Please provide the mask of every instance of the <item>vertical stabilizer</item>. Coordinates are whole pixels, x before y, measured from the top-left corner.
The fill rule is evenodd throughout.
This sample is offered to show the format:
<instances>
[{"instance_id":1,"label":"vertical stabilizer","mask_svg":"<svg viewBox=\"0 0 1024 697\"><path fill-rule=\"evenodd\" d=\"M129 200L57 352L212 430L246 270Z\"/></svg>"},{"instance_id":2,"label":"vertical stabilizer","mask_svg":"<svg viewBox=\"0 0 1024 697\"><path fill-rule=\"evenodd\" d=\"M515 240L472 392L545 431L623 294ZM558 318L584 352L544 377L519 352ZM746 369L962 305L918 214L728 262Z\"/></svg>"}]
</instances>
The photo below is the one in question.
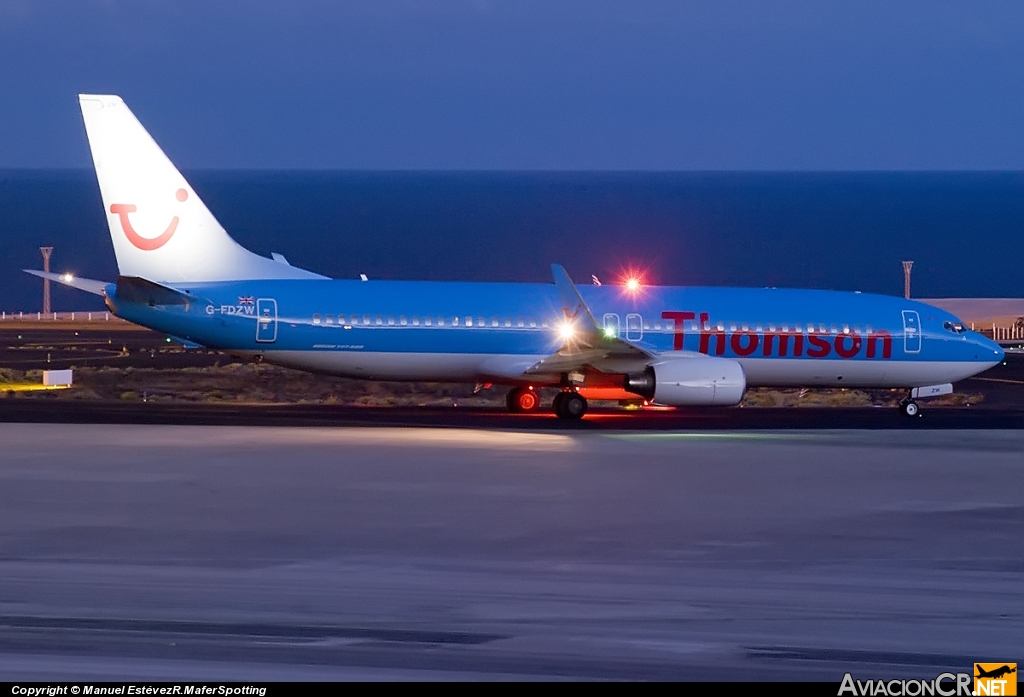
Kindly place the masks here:
<instances>
[{"instance_id":1,"label":"vertical stabilizer","mask_svg":"<svg viewBox=\"0 0 1024 697\"><path fill-rule=\"evenodd\" d=\"M250 279L325 278L319 275L253 254L236 243L220 225L194 191L131 112L120 97L111 95L78 95L120 274L169 283Z\"/></svg>"}]
</instances>

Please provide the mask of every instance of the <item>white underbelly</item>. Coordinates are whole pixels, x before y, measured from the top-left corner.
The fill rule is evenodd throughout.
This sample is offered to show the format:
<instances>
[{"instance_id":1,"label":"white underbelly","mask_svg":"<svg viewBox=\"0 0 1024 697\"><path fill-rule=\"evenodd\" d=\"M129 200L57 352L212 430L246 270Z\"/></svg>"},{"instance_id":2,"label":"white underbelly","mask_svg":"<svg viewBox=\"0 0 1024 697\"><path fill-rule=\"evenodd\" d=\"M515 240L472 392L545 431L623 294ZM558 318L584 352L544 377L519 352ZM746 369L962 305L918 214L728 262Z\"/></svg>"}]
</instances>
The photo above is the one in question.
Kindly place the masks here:
<instances>
[{"instance_id":1,"label":"white underbelly","mask_svg":"<svg viewBox=\"0 0 1024 697\"><path fill-rule=\"evenodd\" d=\"M295 368L359 379L442 382L469 382L488 378L513 380L544 356L446 353L416 353L336 351L266 351L263 355L268 362Z\"/></svg>"},{"instance_id":2,"label":"white underbelly","mask_svg":"<svg viewBox=\"0 0 1024 697\"><path fill-rule=\"evenodd\" d=\"M794 387L860 387L899 388L941 384L958 381L976 374L990 367L992 363L972 362L810 360L768 358L764 359L738 359L743 367L749 386Z\"/></svg>"}]
</instances>

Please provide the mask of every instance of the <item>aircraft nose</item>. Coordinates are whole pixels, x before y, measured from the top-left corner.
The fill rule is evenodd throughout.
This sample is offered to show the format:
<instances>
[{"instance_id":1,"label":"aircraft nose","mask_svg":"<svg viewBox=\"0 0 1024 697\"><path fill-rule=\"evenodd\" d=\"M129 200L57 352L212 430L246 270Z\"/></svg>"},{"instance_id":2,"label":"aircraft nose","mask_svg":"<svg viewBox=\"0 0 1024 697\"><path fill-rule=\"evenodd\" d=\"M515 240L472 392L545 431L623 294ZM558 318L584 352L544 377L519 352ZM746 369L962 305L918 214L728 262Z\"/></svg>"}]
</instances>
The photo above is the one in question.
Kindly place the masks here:
<instances>
[{"instance_id":1,"label":"aircraft nose","mask_svg":"<svg viewBox=\"0 0 1024 697\"><path fill-rule=\"evenodd\" d=\"M992 366L1002 362L1005 356L1005 351L995 342L980 334L975 337L973 342L978 352L977 358L982 361L990 362Z\"/></svg>"}]
</instances>

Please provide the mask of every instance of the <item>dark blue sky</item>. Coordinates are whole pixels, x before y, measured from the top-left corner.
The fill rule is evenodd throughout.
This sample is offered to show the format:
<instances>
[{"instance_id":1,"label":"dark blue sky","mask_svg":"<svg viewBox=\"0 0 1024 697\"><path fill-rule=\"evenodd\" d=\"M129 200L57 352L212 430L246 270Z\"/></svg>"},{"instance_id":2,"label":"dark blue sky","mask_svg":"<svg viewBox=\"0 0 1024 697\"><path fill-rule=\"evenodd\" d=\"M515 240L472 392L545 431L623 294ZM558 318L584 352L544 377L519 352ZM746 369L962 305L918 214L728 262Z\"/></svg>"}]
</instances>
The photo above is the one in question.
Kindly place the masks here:
<instances>
[{"instance_id":1,"label":"dark blue sky","mask_svg":"<svg viewBox=\"0 0 1024 697\"><path fill-rule=\"evenodd\" d=\"M833 170L856 169L1023 169L1024 158L1024 2L857 0L663 2L374 0L370 2L289 2L254 0L92 1L0 0L0 168L88 167L89 160L74 94L87 91L120 93L181 168Z\"/></svg>"}]
</instances>

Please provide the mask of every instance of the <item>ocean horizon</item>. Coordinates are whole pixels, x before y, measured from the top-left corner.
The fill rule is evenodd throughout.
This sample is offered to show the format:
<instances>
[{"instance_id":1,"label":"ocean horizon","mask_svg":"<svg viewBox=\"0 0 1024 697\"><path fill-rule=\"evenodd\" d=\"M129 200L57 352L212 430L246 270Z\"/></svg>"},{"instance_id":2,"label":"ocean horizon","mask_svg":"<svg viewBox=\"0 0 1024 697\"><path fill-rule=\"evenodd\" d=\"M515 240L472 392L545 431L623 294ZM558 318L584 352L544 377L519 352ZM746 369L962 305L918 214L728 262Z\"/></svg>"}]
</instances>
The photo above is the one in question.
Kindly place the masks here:
<instances>
[{"instance_id":1,"label":"ocean horizon","mask_svg":"<svg viewBox=\"0 0 1024 697\"><path fill-rule=\"evenodd\" d=\"M550 263L563 263L577 283L618 282L627 271L640 270L649 284L801 287L903 294L902 260L914 260L914 297L1024 297L1024 172L676 172L197 170L183 173L235 241L260 254L283 253L292 264L333 277L389 279L550 282ZM38 311L41 300L40 282L20 269L42 267L38 246L54 246L52 270L98 279L116 279L116 266L93 170L0 170L0 310ZM53 289L54 310L101 310L99 298L61 287Z\"/></svg>"}]
</instances>

